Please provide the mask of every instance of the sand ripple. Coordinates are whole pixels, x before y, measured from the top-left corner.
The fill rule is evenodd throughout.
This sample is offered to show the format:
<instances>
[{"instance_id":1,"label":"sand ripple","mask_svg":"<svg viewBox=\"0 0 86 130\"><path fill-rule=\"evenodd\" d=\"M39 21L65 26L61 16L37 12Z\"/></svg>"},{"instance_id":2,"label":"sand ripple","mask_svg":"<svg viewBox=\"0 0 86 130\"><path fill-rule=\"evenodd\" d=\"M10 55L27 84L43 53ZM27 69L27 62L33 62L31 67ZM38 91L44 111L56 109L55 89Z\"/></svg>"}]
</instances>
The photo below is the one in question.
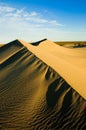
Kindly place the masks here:
<instances>
[{"instance_id":1,"label":"sand ripple","mask_svg":"<svg viewBox=\"0 0 86 130\"><path fill-rule=\"evenodd\" d=\"M20 46L19 47L16 42L16 45L14 50L6 49L6 46L4 48L3 53L1 53L2 58L0 68L0 130L85 130L86 126L85 117L85 113L86 103L84 99L70 86L67 83L62 77L51 68L39 59L33 54L24 47ZM7 47L10 48L9 45Z\"/></svg>"}]
</instances>

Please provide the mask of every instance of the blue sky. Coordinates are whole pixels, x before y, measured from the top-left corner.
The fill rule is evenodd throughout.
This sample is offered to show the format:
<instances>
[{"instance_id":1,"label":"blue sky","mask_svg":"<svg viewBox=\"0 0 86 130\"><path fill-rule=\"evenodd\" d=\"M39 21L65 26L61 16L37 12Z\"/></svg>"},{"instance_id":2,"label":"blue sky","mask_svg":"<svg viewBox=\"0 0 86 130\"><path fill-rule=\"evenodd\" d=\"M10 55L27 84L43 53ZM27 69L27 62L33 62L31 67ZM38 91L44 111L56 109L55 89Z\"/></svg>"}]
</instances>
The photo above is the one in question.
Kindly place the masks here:
<instances>
[{"instance_id":1,"label":"blue sky","mask_svg":"<svg viewBox=\"0 0 86 130\"><path fill-rule=\"evenodd\" d=\"M22 39L28 41L34 41L39 40L45 38L47 38L54 41L86 41L86 0L42 0L44 1L38 0L0 0L0 41L1 43L5 43L15 39Z\"/></svg>"}]
</instances>

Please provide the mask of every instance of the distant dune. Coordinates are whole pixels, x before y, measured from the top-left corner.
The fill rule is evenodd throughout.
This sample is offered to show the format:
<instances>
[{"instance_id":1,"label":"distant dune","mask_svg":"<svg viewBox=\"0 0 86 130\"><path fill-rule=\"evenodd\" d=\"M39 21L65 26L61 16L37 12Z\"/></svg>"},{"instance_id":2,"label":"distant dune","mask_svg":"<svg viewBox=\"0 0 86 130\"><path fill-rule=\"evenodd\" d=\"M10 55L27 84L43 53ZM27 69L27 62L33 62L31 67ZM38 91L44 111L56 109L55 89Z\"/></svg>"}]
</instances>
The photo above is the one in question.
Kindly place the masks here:
<instances>
[{"instance_id":1,"label":"distant dune","mask_svg":"<svg viewBox=\"0 0 86 130\"><path fill-rule=\"evenodd\" d=\"M20 40L16 40L5 45L0 48L0 130L85 130L86 126L85 112L86 108L86 101L85 103L86 95L86 48L74 49L67 48L57 45L51 41L44 39L44 40L34 43L31 45L24 41Z\"/></svg>"},{"instance_id":2,"label":"distant dune","mask_svg":"<svg viewBox=\"0 0 86 130\"><path fill-rule=\"evenodd\" d=\"M54 42L57 44L61 46L67 47L70 48L79 48L86 47L86 41L64 41L62 42Z\"/></svg>"}]
</instances>

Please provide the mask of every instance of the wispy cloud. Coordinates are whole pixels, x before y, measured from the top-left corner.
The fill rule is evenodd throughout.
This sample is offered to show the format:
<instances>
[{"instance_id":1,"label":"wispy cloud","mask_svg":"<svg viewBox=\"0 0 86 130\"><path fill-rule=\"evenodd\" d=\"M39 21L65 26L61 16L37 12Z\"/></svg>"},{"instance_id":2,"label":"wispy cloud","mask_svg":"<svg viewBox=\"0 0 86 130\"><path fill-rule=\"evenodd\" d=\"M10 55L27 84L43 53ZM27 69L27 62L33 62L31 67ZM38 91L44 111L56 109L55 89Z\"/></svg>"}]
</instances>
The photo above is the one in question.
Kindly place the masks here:
<instances>
[{"instance_id":1,"label":"wispy cloud","mask_svg":"<svg viewBox=\"0 0 86 130\"><path fill-rule=\"evenodd\" d=\"M23 8L16 8L12 6L8 6L7 4L0 3L0 42L8 42L17 38L23 39L29 41L33 41L41 39L46 37L52 40L78 40L86 40L86 32L85 32L81 29L83 31L79 31L79 26L75 27L70 24L72 23L69 23L69 26L63 26L65 25L61 23L55 19L50 19L50 12L47 12L49 11L45 9L43 13L35 11L36 10L30 11L28 8L28 11L25 7ZM65 22L64 19L63 22ZM48 16L49 14L49 18Z\"/></svg>"},{"instance_id":2,"label":"wispy cloud","mask_svg":"<svg viewBox=\"0 0 86 130\"><path fill-rule=\"evenodd\" d=\"M34 11L30 12L29 12L24 9L19 9L7 6L1 5L0 8L0 18L1 22L4 18L4 20L11 20L13 23L13 19L15 21L27 22L29 24L33 23L33 24L37 25L35 24L40 24L41 27L43 25L46 24L50 26L62 26L62 24L58 23L59 22L55 20L45 19L44 16L40 15L40 13Z\"/></svg>"},{"instance_id":3,"label":"wispy cloud","mask_svg":"<svg viewBox=\"0 0 86 130\"><path fill-rule=\"evenodd\" d=\"M16 8L9 6L1 4L0 7L0 42L13 40L17 38L21 38L27 40L31 40L40 39L44 37L48 37L49 35L51 36L50 32L48 35L48 31L45 29L47 28L51 30L51 31L59 27L64 26L56 20L54 19L45 18L45 16L39 12L33 11L35 10L31 11L28 11L24 8Z\"/></svg>"}]
</instances>

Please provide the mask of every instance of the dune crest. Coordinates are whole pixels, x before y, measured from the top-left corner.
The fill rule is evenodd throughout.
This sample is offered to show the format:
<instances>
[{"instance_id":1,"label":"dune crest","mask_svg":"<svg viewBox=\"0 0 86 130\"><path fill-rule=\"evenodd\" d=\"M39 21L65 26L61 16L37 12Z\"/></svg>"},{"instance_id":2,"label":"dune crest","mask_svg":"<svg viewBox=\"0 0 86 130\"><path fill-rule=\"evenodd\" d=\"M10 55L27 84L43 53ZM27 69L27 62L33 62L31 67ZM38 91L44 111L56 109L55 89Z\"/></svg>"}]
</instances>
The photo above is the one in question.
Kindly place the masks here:
<instances>
[{"instance_id":1,"label":"dune crest","mask_svg":"<svg viewBox=\"0 0 86 130\"><path fill-rule=\"evenodd\" d=\"M3 130L57 130L65 130L70 129L68 130L78 129L76 130L82 129L84 130L86 125L85 118L85 113L86 103L83 97L80 90L80 95L75 89L75 88L66 82L69 79L65 80L60 74L59 67L64 73L69 74L67 73L66 72L67 67L64 68L63 66L65 62L61 62L60 60L61 56L57 55L59 57L57 62L57 57L56 59L56 63L58 62L58 67L53 69L53 67L51 63L51 58L54 63L54 61L55 55L50 55L50 54L52 50L50 44L54 45L53 44L53 43L47 40L46 39L42 45L42 43L37 46L35 46L31 45L26 42L20 40L16 40L12 42L1 47L0 52L0 129ZM46 41L46 45L47 47L47 42L49 45L49 50L46 51L46 47L45 48L45 49L42 48L45 43ZM56 47L55 45L55 49L57 50ZM60 55L62 54L63 50ZM57 48L59 47L58 45ZM43 58L42 56L43 53Z\"/></svg>"},{"instance_id":2,"label":"dune crest","mask_svg":"<svg viewBox=\"0 0 86 130\"><path fill-rule=\"evenodd\" d=\"M51 41L47 40L43 41L42 43L37 46L32 46L32 45L27 43L27 42L20 40L19 40L20 42L39 58L48 65L50 66L58 73L73 87L82 97L86 99L86 90L85 88L86 80L85 76L86 77L86 48L84 50L82 47L82 50L78 49L74 49L74 50L69 48L65 48L58 45L57 45Z\"/></svg>"}]
</instances>

